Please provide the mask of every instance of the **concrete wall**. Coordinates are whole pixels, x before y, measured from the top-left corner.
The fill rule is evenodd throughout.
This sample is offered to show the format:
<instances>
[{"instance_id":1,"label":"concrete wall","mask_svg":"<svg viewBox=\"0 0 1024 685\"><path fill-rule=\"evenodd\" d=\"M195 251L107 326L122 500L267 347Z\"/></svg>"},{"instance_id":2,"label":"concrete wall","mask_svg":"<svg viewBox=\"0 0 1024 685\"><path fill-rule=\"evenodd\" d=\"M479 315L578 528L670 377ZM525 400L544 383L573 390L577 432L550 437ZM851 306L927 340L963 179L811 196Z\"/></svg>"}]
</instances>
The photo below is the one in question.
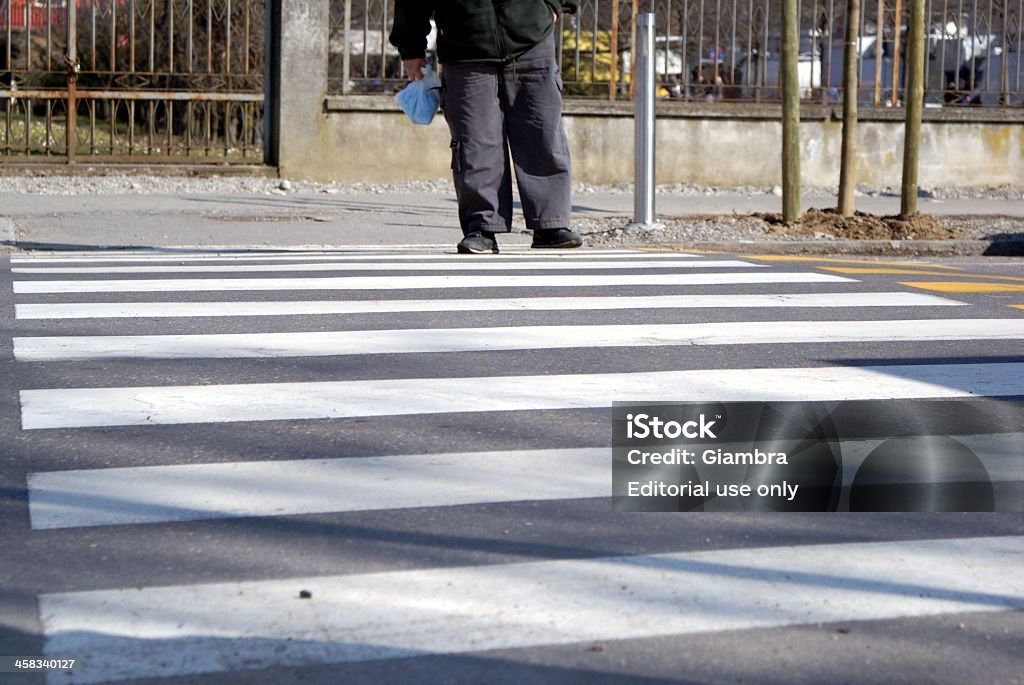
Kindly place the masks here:
<instances>
[{"instance_id":1,"label":"concrete wall","mask_svg":"<svg viewBox=\"0 0 1024 685\"><path fill-rule=\"evenodd\" d=\"M438 116L430 127L412 126L389 96L327 96L328 4L325 0L269 0L276 34L282 39L270 49L281 54L268 74L268 117L274 130L268 137L267 161L278 166L281 176L321 181L364 182L396 182L446 177L450 174L449 137L443 117ZM657 137L657 183L769 186L780 183L781 124L777 105L711 105L659 102ZM921 146L920 184L924 186L989 185L1024 185L1024 109L929 108L925 110ZM576 181L587 183L632 182L633 127L631 104L570 100L565 103L565 124L569 137ZM857 181L874 185L900 186L903 134L902 110L862 110ZM838 183L841 127L838 110L823 106L803 108L801 125L802 173L804 185L830 186Z\"/></svg>"},{"instance_id":2,"label":"concrete wall","mask_svg":"<svg viewBox=\"0 0 1024 685\"><path fill-rule=\"evenodd\" d=\"M323 116L325 146L315 160L309 158L282 171L288 175L318 180L390 182L439 178L449 176L448 131L441 115L428 127L412 126L386 97L328 97ZM732 186L747 185L769 186L780 183L781 126L766 109L730 112L726 109L683 112L659 111L657 135L657 182ZM1024 121L1006 120L979 122L940 119L944 112L930 112L931 119L923 123L920 177L921 186L994 185L1024 185ZM586 183L632 182L633 126L627 106L617 105L611 113L596 113L597 108L608 109L608 104L567 102L564 119L572 150L575 181ZM904 124L891 116L888 120L863 120L859 126L858 181L874 185L900 186ZM831 111L813 110L801 124L802 172L805 185L829 186L838 184L841 126Z\"/></svg>"}]
</instances>

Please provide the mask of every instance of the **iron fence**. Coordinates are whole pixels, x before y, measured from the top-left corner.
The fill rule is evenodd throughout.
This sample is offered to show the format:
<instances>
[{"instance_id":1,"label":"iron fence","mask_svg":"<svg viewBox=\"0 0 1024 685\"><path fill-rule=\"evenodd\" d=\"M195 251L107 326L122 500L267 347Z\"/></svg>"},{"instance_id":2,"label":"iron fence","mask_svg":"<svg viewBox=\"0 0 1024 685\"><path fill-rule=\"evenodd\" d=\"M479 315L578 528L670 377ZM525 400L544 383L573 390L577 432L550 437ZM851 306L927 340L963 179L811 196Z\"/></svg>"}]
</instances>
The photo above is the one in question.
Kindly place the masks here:
<instances>
[{"instance_id":1,"label":"iron fence","mask_svg":"<svg viewBox=\"0 0 1024 685\"><path fill-rule=\"evenodd\" d=\"M0 0L0 159L119 161L183 161L262 162L263 61L264 3L260 0L72 0Z\"/></svg>"},{"instance_id":2,"label":"iron fence","mask_svg":"<svg viewBox=\"0 0 1024 685\"><path fill-rule=\"evenodd\" d=\"M705 102L770 102L778 100L781 44L780 1L772 0L581 0L579 14L562 18L555 30L566 95L595 98L628 98L631 82L633 31L632 18L637 11L657 13L656 61L661 98ZM1024 106L1024 39L1021 28L1024 0L927 0L926 102L933 106L967 105L998 107ZM393 0L332 0L329 74L332 93L391 93L405 84L398 53L386 40L393 17ZM905 88L907 37L910 3L899 0L864 0L858 21L858 101L865 106L901 106ZM844 0L801 0L799 74L801 97L808 102L839 102L842 93L843 39L848 19ZM432 33L427 44L432 52L435 37Z\"/></svg>"}]
</instances>

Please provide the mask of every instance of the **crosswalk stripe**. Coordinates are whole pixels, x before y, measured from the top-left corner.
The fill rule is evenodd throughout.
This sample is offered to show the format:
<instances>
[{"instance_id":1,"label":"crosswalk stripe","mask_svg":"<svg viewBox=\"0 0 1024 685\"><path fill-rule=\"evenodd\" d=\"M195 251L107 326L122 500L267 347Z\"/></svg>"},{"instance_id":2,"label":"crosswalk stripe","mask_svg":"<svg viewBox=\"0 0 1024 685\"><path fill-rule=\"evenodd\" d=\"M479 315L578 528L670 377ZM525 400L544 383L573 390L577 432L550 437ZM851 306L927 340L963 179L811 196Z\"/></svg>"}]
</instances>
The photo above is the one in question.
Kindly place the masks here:
<instances>
[{"instance_id":1,"label":"crosswalk stripe","mask_svg":"<svg viewBox=\"0 0 1024 685\"><path fill-rule=\"evenodd\" d=\"M367 456L312 460L304 459L105 468L29 473L27 482L31 529L42 530L257 517L270 517L532 501L612 497L611 468L612 448L603 447ZM982 458L989 482L1021 482L1024 476L1019 454L1019 434L957 435L957 440ZM876 439L842 440L842 485L849 488L865 458L886 440ZM956 477L955 473L902 474L901 482L932 483ZM555 468L559 476L549 476Z\"/></svg>"},{"instance_id":2,"label":"crosswalk stripe","mask_svg":"<svg viewBox=\"0 0 1024 685\"><path fill-rule=\"evenodd\" d=\"M649 372L378 380L181 386L45 389L21 390L22 428L31 429L312 419L496 411L511 411L609 407L612 401L806 401L1024 395L1024 363L988 363L984 364L918 364L885 366L736 369L706 369Z\"/></svg>"},{"instance_id":3,"label":"crosswalk stripe","mask_svg":"<svg viewBox=\"0 0 1024 685\"><path fill-rule=\"evenodd\" d=\"M463 275L282 278L182 279L70 280L13 281L14 294L46 294L102 292L166 292L300 290L446 289L453 288L502 289L517 287L566 287L648 285L662 286L853 282L854 279L818 273L743 272L739 273L717 273L585 274L519 275Z\"/></svg>"},{"instance_id":4,"label":"crosswalk stripe","mask_svg":"<svg viewBox=\"0 0 1024 685\"><path fill-rule=\"evenodd\" d=\"M83 670L72 674L54 673L49 683L91 683L268 668L518 648L847 621L866 621L956 613L1024 609L1024 536L997 537L771 547L564 560L285 579L44 594L39 597L47 655L82 655ZM311 593L310 599L298 599L301 589Z\"/></svg>"},{"instance_id":5,"label":"crosswalk stripe","mask_svg":"<svg viewBox=\"0 0 1024 685\"><path fill-rule=\"evenodd\" d=\"M505 250L500 254L477 258L450 252L440 254L423 252L407 253L384 251L366 254L362 251L345 250L329 252L288 252L269 254L254 252L202 254L122 254L108 255L92 253L75 256L11 256L11 265L138 262L143 263L168 263L222 261L246 262L255 261L358 261L362 260L381 261L403 260L468 262L477 259L489 263L496 262L537 260L548 261L601 259L611 257L618 259L701 259L699 255L680 252L663 252L624 250L586 250L574 252L520 252Z\"/></svg>"},{"instance_id":6,"label":"crosswalk stripe","mask_svg":"<svg viewBox=\"0 0 1024 685\"><path fill-rule=\"evenodd\" d=\"M474 351L689 345L710 345L968 340L977 341L1012 340L1024 338L1024 319L976 319L875 320L861 321L771 321L696 323L692 324L509 326L478 328L439 328L308 332L115 336L93 336L17 337L13 339L14 357L20 361L31 362L115 359L266 358L277 357L466 352Z\"/></svg>"},{"instance_id":7,"label":"crosswalk stripe","mask_svg":"<svg viewBox=\"0 0 1024 685\"><path fill-rule=\"evenodd\" d=\"M834 293L682 295L603 297L574 296L569 302L564 297L510 298L472 298L417 300L359 300L204 302L39 303L15 304L16 319L31 319L199 317L266 316L392 313L405 312L520 311L609 310L629 309L700 308L797 308L802 307L825 308L947 306L966 306L966 303L930 295L905 292L836 292Z\"/></svg>"},{"instance_id":8,"label":"crosswalk stripe","mask_svg":"<svg viewBox=\"0 0 1024 685\"><path fill-rule=\"evenodd\" d=\"M586 448L428 454L312 460L264 461L83 470L31 474L28 479L30 516L33 529L48 529L226 518L463 505L518 500L558 500L611 496L610 448ZM557 468L557 479L542 475Z\"/></svg>"},{"instance_id":9,"label":"crosswalk stripe","mask_svg":"<svg viewBox=\"0 0 1024 685\"><path fill-rule=\"evenodd\" d=\"M65 267L14 267L11 272L18 274L84 274L145 273L284 272L349 271L483 271L494 272L518 270L539 270L656 269L696 268L769 268L765 265L736 260L662 260L658 261L636 260L604 261L566 261L499 262L462 260L454 262L401 263L397 262L355 263L249 264L224 264L216 265Z\"/></svg>"}]
</instances>

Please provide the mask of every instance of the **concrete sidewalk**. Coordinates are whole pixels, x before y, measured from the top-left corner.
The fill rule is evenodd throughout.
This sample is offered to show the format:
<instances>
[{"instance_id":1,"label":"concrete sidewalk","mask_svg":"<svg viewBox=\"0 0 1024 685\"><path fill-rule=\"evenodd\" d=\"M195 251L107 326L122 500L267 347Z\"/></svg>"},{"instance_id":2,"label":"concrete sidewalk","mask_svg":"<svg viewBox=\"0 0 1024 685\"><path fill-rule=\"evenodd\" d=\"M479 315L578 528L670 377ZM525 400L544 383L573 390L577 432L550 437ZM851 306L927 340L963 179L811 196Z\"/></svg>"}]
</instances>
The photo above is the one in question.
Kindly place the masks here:
<instances>
[{"instance_id":1,"label":"concrete sidewalk","mask_svg":"<svg viewBox=\"0 0 1024 685\"><path fill-rule=\"evenodd\" d=\"M439 192L296 192L280 190L274 193L170 194L126 193L62 195L0 193L0 242L9 248L64 249L103 247L262 246L319 246L419 244L454 244L460 238L454 194ZM708 194L658 195L657 214L666 217L709 217L780 211L781 198L765 192L708 190ZM921 212L945 216L1024 217L1024 199L920 199ZM574 195L574 217L613 226L626 223L632 212L633 198L629 193L604 191ZM857 210L883 215L899 213L900 198L894 194L872 194L857 198ZM803 197L803 208L835 206L835 196L814 190ZM512 245L529 243L529 236L515 232L501 242ZM728 229L723 227L722 240L729 242Z\"/></svg>"}]
</instances>

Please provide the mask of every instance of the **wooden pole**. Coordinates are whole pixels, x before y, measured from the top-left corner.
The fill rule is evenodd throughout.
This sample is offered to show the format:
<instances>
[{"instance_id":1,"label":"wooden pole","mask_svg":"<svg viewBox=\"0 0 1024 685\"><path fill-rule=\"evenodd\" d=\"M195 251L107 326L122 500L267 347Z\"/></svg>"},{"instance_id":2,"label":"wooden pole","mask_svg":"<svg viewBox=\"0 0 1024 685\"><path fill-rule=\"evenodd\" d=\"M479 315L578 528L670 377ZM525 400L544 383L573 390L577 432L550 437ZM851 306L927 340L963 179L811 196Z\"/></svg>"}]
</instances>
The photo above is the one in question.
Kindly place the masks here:
<instances>
[{"instance_id":1,"label":"wooden pole","mask_svg":"<svg viewBox=\"0 0 1024 685\"><path fill-rule=\"evenodd\" d=\"M781 55L782 107L782 187L783 219L787 224L797 221L800 216L800 147L799 128L800 100L798 70L799 46L799 0L782 0L782 51Z\"/></svg>"},{"instance_id":2,"label":"wooden pole","mask_svg":"<svg viewBox=\"0 0 1024 685\"><path fill-rule=\"evenodd\" d=\"M856 154L858 83L857 62L859 42L859 26L860 0L847 0L847 21L844 46L843 103L843 119L838 211L841 215L848 217L854 215L856 178L854 170Z\"/></svg>"},{"instance_id":3,"label":"wooden pole","mask_svg":"<svg viewBox=\"0 0 1024 685\"><path fill-rule=\"evenodd\" d=\"M921 124L922 118L924 90L925 26L925 0L912 0L911 16L909 31L907 70L908 80L906 102L905 138L901 195L901 216L905 218L917 213L918 175Z\"/></svg>"}]
</instances>

